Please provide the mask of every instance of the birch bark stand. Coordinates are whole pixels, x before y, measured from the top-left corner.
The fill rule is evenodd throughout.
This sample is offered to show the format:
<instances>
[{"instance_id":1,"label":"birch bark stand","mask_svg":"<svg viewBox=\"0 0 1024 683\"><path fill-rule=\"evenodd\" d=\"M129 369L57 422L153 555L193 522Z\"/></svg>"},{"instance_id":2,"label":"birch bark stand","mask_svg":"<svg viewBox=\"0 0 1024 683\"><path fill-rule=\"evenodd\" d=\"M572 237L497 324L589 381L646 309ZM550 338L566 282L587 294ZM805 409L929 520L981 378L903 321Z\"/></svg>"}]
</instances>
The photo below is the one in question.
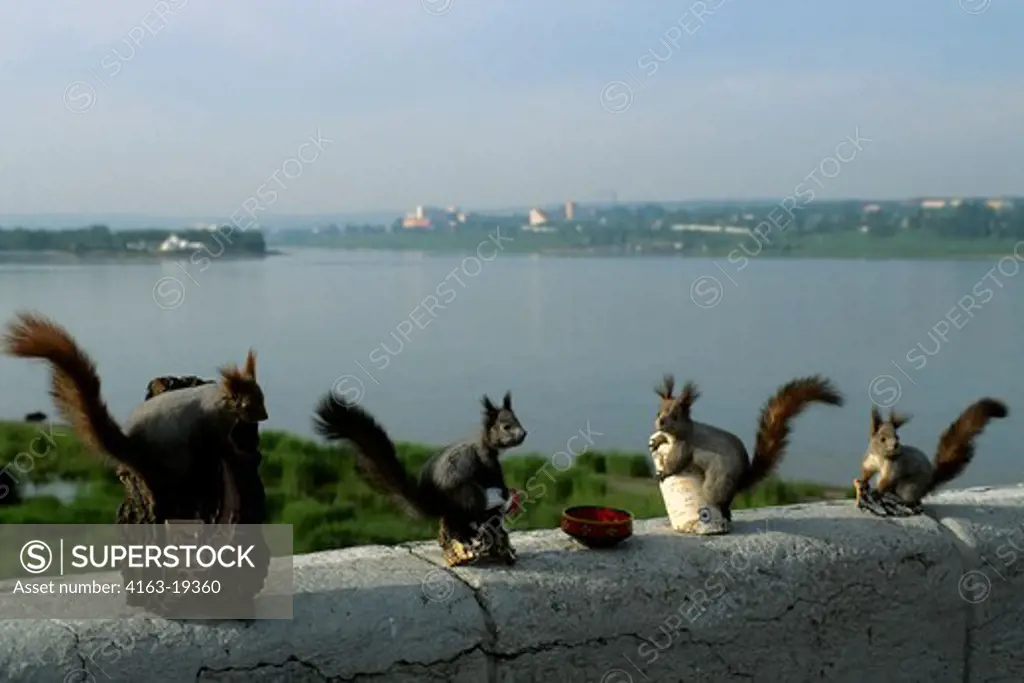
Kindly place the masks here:
<instances>
[{"instance_id":1,"label":"birch bark stand","mask_svg":"<svg viewBox=\"0 0 1024 683\"><path fill-rule=\"evenodd\" d=\"M731 526L716 508L708 504L703 495L703 473L692 465L679 472L662 479L659 485L671 526L675 531L686 534L705 535L725 534L730 531ZM661 465L678 446L677 442L669 435L669 441L660 445L652 454L658 469L664 471Z\"/></svg>"}]
</instances>

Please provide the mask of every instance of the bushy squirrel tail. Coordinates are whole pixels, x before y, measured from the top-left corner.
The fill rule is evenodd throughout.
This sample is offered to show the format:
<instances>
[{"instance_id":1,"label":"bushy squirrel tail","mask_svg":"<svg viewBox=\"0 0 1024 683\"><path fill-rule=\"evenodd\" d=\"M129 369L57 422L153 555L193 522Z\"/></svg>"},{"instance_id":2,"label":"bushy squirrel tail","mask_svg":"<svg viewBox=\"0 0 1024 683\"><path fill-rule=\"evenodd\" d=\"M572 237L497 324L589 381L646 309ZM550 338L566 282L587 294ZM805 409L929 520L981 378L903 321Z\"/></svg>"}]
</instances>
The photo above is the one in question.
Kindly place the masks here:
<instances>
[{"instance_id":1,"label":"bushy squirrel tail","mask_svg":"<svg viewBox=\"0 0 1024 683\"><path fill-rule=\"evenodd\" d=\"M790 422L812 403L820 403L842 407L844 398L828 379L817 375L795 379L782 386L766 403L761 413L751 465L738 484L737 493L754 487L774 471L783 458L790 432Z\"/></svg>"},{"instance_id":2,"label":"bushy squirrel tail","mask_svg":"<svg viewBox=\"0 0 1024 683\"><path fill-rule=\"evenodd\" d=\"M356 470L371 488L385 495L412 517L423 518L438 516L421 497L417 483L405 470L397 455L393 442L382 427L370 414L357 404L338 399L331 394L327 394L320 401L314 415L314 430L329 441L349 441L354 445L356 454Z\"/></svg>"},{"instance_id":3,"label":"bushy squirrel tail","mask_svg":"<svg viewBox=\"0 0 1024 683\"><path fill-rule=\"evenodd\" d=\"M63 418L70 424L82 441L91 448L108 454L128 466L136 465L128 438L111 415L101 396L101 383L93 361L64 328L51 320L38 314L22 312L8 325L3 341L5 353L11 356L45 360L50 364L52 371L50 394Z\"/></svg>"},{"instance_id":4,"label":"bushy squirrel tail","mask_svg":"<svg viewBox=\"0 0 1024 683\"><path fill-rule=\"evenodd\" d=\"M928 489L929 493L939 486L950 481L959 476L974 456L974 438L981 434L990 419L1001 419L1007 417L1008 409L1003 402L990 398L983 398L969 406L961 414L941 435L934 459L933 475Z\"/></svg>"}]
</instances>

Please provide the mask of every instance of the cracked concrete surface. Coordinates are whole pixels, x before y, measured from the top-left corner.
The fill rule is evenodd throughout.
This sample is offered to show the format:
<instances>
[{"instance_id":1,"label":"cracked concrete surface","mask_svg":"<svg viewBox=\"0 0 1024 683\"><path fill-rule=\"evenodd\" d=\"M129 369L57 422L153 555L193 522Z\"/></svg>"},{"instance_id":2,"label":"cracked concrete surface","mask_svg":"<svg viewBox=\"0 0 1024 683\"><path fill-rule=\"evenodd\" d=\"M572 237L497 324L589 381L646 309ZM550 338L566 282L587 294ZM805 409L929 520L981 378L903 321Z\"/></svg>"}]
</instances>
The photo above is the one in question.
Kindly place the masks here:
<instances>
[{"instance_id":1,"label":"cracked concrete surface","mask_svg":"<svg viewBox=\"0 0 1024 683\"><path fill-rule=\"evenodd\" d=\"M1011 487L993 488L984 487L939 494L930 499L924 512L948 530L961 557L962 571L956 588L966 607L968 629L964 655L965 681L1007 682L1024 680L1024 576L1024 496L1024 484Z\"/></svg>"},{"instance_id":2,"label":"cracked concrete surface","mask_svg":"<svg viewBox=\"0 0 1024 683\"><path fill-rule=\"evenodd\" d=\"M807 681L1018 681L1024 679L1024 577L1024 486L949 492L932 498L919 518L879 519L859 511L846 501L736 512L732 535L693 538L672 532L666 519L638 521L634 537L616 549L584 550L557 530L514 534L518 565L446 568L435 542L325 552L296 557L294 620L235 622L171 622L160 619L49 621L0 620L0 680L12 682L116 683L143 680L182 682L304 681L418 681L501 682L550 680L613 683L691 680Z\"/></svg>"}]
</instances>

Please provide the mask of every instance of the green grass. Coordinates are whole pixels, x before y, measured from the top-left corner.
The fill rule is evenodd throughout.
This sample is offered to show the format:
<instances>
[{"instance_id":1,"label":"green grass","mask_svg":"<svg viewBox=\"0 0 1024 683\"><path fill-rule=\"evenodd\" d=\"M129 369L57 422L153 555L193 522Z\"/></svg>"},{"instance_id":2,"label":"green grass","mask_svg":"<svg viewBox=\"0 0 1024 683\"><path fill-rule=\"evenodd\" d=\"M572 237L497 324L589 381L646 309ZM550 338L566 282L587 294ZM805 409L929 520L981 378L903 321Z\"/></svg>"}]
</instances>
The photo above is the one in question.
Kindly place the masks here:
<instances>
[{"instance_id":1,"label":"green grass","mask_svg":"<svg viewBox=\"0 0 1024 683\"><path fill-rule=\"evenodd\" d=\"M890 237L876 237L856 232L839 232L813 235L801 235L780 244L788 244L790 249L779 253L794 257L801 256L820 258L869 258L914 259L993 257L1011 254L1017 239L965 239L943 238L915 233L900 232ZM767 249L766 254L773 253Z\"/></svg>"},{"instance_id":2,"label":"green grass","mask_svg":"<svg viewBox=\"0 0 1024 683\"><path fill-rule=\"evenodd\" d=\"M390 544L436 537L436 522L409 520L391 507L387 500L370 490L356 475L351 450L324 445L281 431L268 431L262 434L263 462L261 472L267 492L269 522L293 524L295 553L369 544ZM9 472L22 481L43 484L59 481L74 482L82 493L72 502L64 503L52 496L29 497L18 501L11 495L0 501L0 524L36 524L61 523L112 524L122 497L121 487L105 459L88 452L66 427L0 421L0 468L11 463ZM512 456L503 460L508 486L523 489L528 497L514 527L519 530L557 527L563 509L573 504L603 504L626 508L638 518L663 517L665 512L658 487L649 474L648 455L611 452L585 453L563 472L539 455ZM852 492L821 485L770 479L754 491L739 496L734 508L759 507L852 496ZM399 442L399 454L409 470L420 467L434 451L434 447ZM49 448L41 433L51 433L53 446ZM31 448L41 456L17 456Z\"/></svg>"}]
</instances>

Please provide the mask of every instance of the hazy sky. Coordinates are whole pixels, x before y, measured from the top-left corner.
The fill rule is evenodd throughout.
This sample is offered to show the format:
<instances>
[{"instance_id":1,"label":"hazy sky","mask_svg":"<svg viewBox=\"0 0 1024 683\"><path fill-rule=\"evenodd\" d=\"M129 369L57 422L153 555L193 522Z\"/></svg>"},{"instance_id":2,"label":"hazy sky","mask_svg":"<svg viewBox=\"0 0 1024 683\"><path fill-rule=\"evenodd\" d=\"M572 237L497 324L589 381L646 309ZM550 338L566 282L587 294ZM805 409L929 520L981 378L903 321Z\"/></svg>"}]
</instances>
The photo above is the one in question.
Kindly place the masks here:
<instances>
[{"instance_id":1,"label":"hazy sky","mask_svg":"<svg viewBox=\"0 0 1024 683\"><path fill-rule=\"evenodd\" d=\"M401 208L420 203L490 207L600 198L613 189L621 200L774 197L785 196L856 130L869 141L839 149L846 162L821 165L819 196L994 195L1024 192L1024 3L1014 0L709 0L698 2L583 0L308 0L292 3L246 0L108 0L90 3L52 0L0 4L0 212L125 212L228 215L278 171L273 213L341 212ZM333 142L301 150L310 163L278 168L318 131ZM703 5L718 9L697 19Z\"/></svg>"}]
</instances>

